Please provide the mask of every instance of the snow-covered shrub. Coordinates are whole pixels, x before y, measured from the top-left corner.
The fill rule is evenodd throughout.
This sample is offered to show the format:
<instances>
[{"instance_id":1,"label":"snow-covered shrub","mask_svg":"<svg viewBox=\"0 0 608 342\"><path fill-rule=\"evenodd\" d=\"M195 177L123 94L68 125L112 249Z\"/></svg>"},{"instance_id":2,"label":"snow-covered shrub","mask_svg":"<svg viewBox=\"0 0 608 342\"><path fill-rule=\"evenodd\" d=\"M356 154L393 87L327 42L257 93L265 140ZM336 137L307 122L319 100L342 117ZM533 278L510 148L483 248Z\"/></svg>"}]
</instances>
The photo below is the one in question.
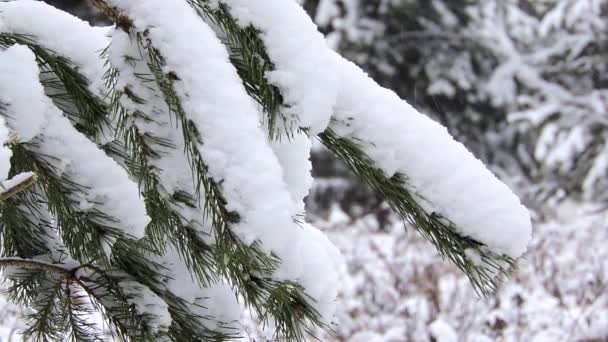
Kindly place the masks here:
<instances>
[{"instance_id":1,"label":"snow-covered shrub","mask_svg":"<svg viewBox=\"0 0 608 342\"><path fill-rule=\"evenodd\" d=\"M335 206L327 218L314 222L341 251L346 261L337 304L335 335L324 334L318 337L323 341L383 342L416 341L464 342L573 341L605 341L608 335L608 250L605 246L608 234L605 224L607 213L598 211L597 205L566 203L558 205L548 218L536 221L533 238L528 252L518 264L518 272L512 281L500 285L496 294L485 300L475 298L466 278L452 266L444 263L430 245L419 236L403 229L403 224L395 215L389 214L387 219L382 211L371 212L355 217L348 217Z\"/></svg>"},{"instance_id":2,"label":"snow-covered shrub","mask_svg":"<svg viewBox=\"0 0 608 342\"><path fill-rule=\"evenodd\" d=\"M237 335L241 304L276 328L276 335L289 340L302 340L307 327L324 327L331 322L338 287L337 248L319 231L303 221L304 201L312 182L310 159L312 140L317 138L358 176L383 197L396 213L435 245L440 253L463 271L481 295L493 291L500 276L509 273L515 261L525 251L531 232L529 215L516 196L440 126L367 76L361 69L331 50L307 14L296 2L283 0L173 0L91 0L115 25L96 29L72 16L35 0L0 1L0 29L1 179L5 179L0 215L1 233L0 265L8 281L10 298L31 308L26 336L36 339L92 339L103 333L88 317L97 311L116 336L133 340L166 339L180 341L229 339Z\"/></svg>"}]
</instances>

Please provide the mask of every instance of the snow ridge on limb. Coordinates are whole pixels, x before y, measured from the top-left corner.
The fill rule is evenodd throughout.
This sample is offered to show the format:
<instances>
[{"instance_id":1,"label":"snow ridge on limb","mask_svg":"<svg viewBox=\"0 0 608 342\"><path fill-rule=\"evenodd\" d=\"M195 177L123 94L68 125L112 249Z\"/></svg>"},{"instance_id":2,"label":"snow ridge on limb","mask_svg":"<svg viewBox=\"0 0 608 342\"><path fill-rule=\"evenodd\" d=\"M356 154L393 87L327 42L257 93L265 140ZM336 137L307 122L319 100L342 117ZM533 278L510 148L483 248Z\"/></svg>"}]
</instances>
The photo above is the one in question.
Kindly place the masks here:
<instances>
[{"instance_id":1,"label":"snow ridge on limb","mask_svg":"<svg viewBox=\"0 0 608 342\"><path fill-rule=\"evenodd\" d=\"M359 68L336 54L336 64L342 76L341 90L331 127L337 135L358 141L365 153L389 176L400 174L404 176L407 184L418 197L417 201L427 213L434 213L454 224L454 228L463 235L479 241L495 253L517 258L523 254L531 237L531 223L529 214L516 195L501 182L461 144L455 141L443 126L421 114L390 90L382 88Z\"/></svg>"},{"instance_id":2,"label":"snow ridge on limb","mask_svg":"<svg viewBox=\"0 0 608 342\"><path fill-rule=\"evenodd\" d=\"M106 48L109 42L105 34L108 28L92 27L86 22L43 2L31 0L21 0L19 1L0 2L0 32L5 33L17 33L34 37L38 43L57 54L67 57L78 66L79 71L85 76L90 83L89 90L99 96L107 96L107 90L103 82L103 75L105 71L104 62L99 56L102 50Z\"/></svg>"},{"instance_id":3,"label":"snow ridge on limb","mask_svg":"<svg viewBox=\"0 0 608 342\"><path fill-rule=\"evenodd\" d=\"M0 2L0 46L7 47L15 44L26 45L35 53L40 71L40 80L44 87L46 95L51 98L57 107L62 110L80 131L99 142L106 143L114 138L107 112L107 106L103 100L108 94L102 77L105 71L104 61L99 56L102 50L106 48L109 41L105 35L107 28L93 28L87 23L40 1L23 0L23 1Z\"/></svg>"},{"instance_id":4,"label":"snow ridge on limb","mask_svg":"<svg viewBox=\"0 0 608 342\"><path fill-rule=\"evenodd\" d=\"M252 26L259 31L259 37L263 42L273 67L272 71L267 69L265 76L269 82L279 88L284 99L282 111L287 120L293 121L313 136L323 131L329 123L338 90L338 77L333 69L332 56L324 38L303 8L294 1L276 0L260 0L256 1L242 0L218 0L212 2L226 5L232 15L242 27Z\"/></svg>"},{"instance_id":5,"label":"snow ridge on limb","mask_svg":"<svg viewBox=\"0 0 608 342\"><path fill-rule=\"evenodd\" d=\"M312 146L312 140L308 135L303 132L294 132L292 136L288 138L284 137L278 140L271 140L270 144L281 166L284 180L292 200L296 206L296 212L299 214L304 214L305 210L304 198L308 195L313 183L313 178L311 174L312 168L312 163L310 159L310 154Z\"/></svg>"},{"instance_id":6,"label":"snow ridge on limb","mask_svg":"<svg viewBox=\"0 0 608 342\"><path fill-rule=\"evenodd\" d=\"M139 196L137 186L129 179L128 175L118 164L108 157L92 142L74 129L72 125L44 94L43 88L38 79L38 70L33 53L27 47L16 45L0 52L0 101L7 104L7 124L14 130L20 142L25 143L22 148L33 152L42 159L36 164L48 169L56 180L69 179L74 185L70 197L73 209L82 214L100 212L108 216L105 220L98 216L101 221L96 223L121 232L133 238L141 238L149 221L143 201Z\"/></svg>"},{"instance_id":7,"label":"snow ridge on limb","mask_svg":"<svg viewBox=\"0 0 608 342\"><path fill-rule=\"evenodd\" d=\"M187 0L205 22L209 22L216 33L228 49L230 60L236 68L248 94L259 103L260 111L260 119L264 124L271 146L281 165L285 182L297 208L297 213L304 213L304 204L303 199L308 195L312 182L311 172L310 149L312 142L310 136L310 127L307 128L298 121L298 117L288 114L283 95L276 84L270 84L268 74L276 69L275 63L269 56L269 51L260 37L258 28L250 24L240 21L231 14L230 7L223 3L210 2L205 0ZM301 54L293 43L280 44L278 40L279 48L272 51L289 51L290 56ZM319 88L308 89L309 84L296 84L302 94L309 92L314 94ZM298 74L305 66L299 65L300 69L291 70L283 68L284 74ZM337 88L333 95L329 92L324 93L325 100L335 102L331 97L336 95ZM329 73L324 77L329 77L336 82L336 77ZM323 125L327 125L326 116ZM311 58L308 63L315 63ZM304 18L304 26L308 19ZM287 61L294 61L293 57Z\"/></svg>"}]
</instances>

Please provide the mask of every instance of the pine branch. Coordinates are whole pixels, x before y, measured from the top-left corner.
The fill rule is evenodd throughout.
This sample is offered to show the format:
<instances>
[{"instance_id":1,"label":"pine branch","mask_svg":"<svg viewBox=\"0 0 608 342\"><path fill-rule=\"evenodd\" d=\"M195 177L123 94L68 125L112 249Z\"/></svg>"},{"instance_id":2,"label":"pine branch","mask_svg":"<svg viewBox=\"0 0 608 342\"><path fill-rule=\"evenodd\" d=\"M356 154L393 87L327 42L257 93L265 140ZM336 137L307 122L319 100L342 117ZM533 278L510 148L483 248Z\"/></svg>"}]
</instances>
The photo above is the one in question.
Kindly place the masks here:
<instances>
[{"instance_id":1,"label":"pine branch","mask_svg":"<svg viewBox=\"0 0 608 342\"><path fill-rule=\"evenodd\" d=\"M123 271L118 267L103 269L95 265L90 264L81 266L84 276L76 279L75 283L85 290L92 304L110 326L120 340L155 340L166 333L151 328L156 318L145 311L139 311L143 308L138 308L132 302L142 296L137 288L145 286Z\"/></svg>"},{"instance_id":2,"label":"pine branch","mask_svg":"<svg viewBox=\"0 0 608 342\"><path fill-rule=\"evenodd\" d=\"M283 115L282 110L284 103L282 95L277 87L266 81L267 72L274 70L274 66L267 53L264 43L259 37L260 32L253 26L242 28L231 14L224 3L219 3L218 7L210 7L208 0L188 0L189 4L193 7L202 18L210 21L221 29L224 35L220 37L229 49L231 63L235 65L248 94L258 102L267 114L265 118L269 139L278 140L285 136L291 137L298 128L297 123Z\"/></svg>"},{"instance_id":3,"label":"pine branch","mask_svg":"<svg viewBox=\"0 0 608 342\"><path fill-rule=\"evenodd\" d=\"M213 248L201 238L202 223L195 224L184 218L179 208L198 209L198 200L185 193L177 192L170 194L163 188L160 174L164 171L153 165L163 152L159 151L159 147L165 149L175 149L171 141L163 138L154 136L149 132L142 133L134 122L141 118L147 122L153 122L152 118L139 111L129 114L119 101L122 96L129 98L133 103L142 104L146 102L128 87L119 90L115 87L119 77L118 69L109 68L105 76L106 83L111 91L111 105L112 111L117 118L118 125L117 132L125 142L126 158L128 168L138 181L146 202L147 211L151 217L151 221L146 230L146 237L159 252L164 252L166 243L169 242L175 246L191 271L195 274L202 285L209 284L217 280L216 267L214 263ZM138 73L137 78L144 84L154 82L154 76L150 74ZM144 57L126 56L132 64L144 62ZM109 65L109 52L105 51L103 55Z\"/></svg>"},{"instance_id":4,"label":"pine branch","mask_svg":"<svg viewBox=\"0 0 608 342\"><path fill-rule=\"evenodd\" d=\"M108 5L105 1L101 0L89 0L89 2L92 6L96 8L107 17L115 23L117 27L121 28L124 32L129 32L133 26L132 20L127 16L121 13L121 11L115 7Z\"/></svg>"},{"instance_id":5,"label":"pine branch","mask_svg":"<svg viewBox=\"0 0 608 342\"><path fill-rule=\"evenodd\" d=\"M351 169L360 178L385 199L388 203L403 219L417 230L436 247L441 256L448 259L466 274L477 292L483 296L487 296L496 290L497 280L497 275L508 276L515 266L514 260L508 256L495 254L475 240L463 236L458 233L452 223L435 213L428 214L418 203L407 186L407 178L403 175L387 176L383 171L376 167L374 163L354 141L337 136L330 128L318 136L320 141ZM476 264L466 255L468 248L480 253L481 263Z\"/></svg>"},{"instance_id":6,"label":"pine branch","mask_svg":"<svg viewBox=\"0 0 608 342\"><path fill-rule=\"evenodd\" d=\"M37 191L27 191L21 192L1 203L0 204L0 223L1 227L0 232L1 242L0 255L5 257L10 256L17 256L26 258L48 253L49 251L45 243L46 238L51 226L51 221L46 211L40 206L43 200Z\"/></svg>"},{"instance_id":7,"label":"pine branch","mask_svg":"<svg viewBox=\"0 0 608 342\"><path fill-rule=\"evenodd\" d=\"M127 273L132 278L137 280L147 287L167 303L172 319L172 324L168 332L174 342L184 339L191 341L207 341L214 340L221 341L233 339L236 335L207 328L204 322L211 317L201 317L193 312L191 309L192 304L186 302L177 295L167 289L161 280L163 279L162 270L166 268L158 264L143 255L145 253L135 253L124 248L119 248L117 252L113 255L114 264L120 269ZM138 243L139 247L149 242L142 240ZM118 244L127 243L124 241L119 241Z\"/></svg>"},{"instance_id":8,"label":"pine branch","mask_svg":"<svg viewBox=\"0 0 608 342\"><path fill-rule=\"evenodd\" d=\"M91 302L118 333L117 337L138 340L153 340L157 338L156 334L151 334L146 322L154 318L137 313L130 301L133 294L133 289L128 293L123 290L128 289L133 279L144 280L151 283L153 278L159 278L158 273L150 272L144 275L142 263L138 263L139 268L133 269L134 263L129 263L140 251L132 246L133 242L122 238L122 234L101 224L110 218L98 211L90 211L83 215L75 208L79 205L73 201L72 193L84 192L82 187L68 179L61 170L55 170L53 157L40 153L37 146L45 141L36 141L31 143L19 144L13 147L14 156L13 171L31 167L39 174L39 190L44 191L44 200L57 219L62 232L62 236L74 256L82 261L94 261L97 265L89 264L82 268L70 270L73 276L64 273L64 282L57 285L67 292L54 292L48 294L44 314L33 317L36 324L31 325L31 333L45 340L61 340L60 336L67 330L73 340L95 339L96 333L91 330L91 325L80 318L77 311L82 309L70 288L70 283L75 283L86 292ZM42 70L50 64L63 72L67 70L67 77L53 77L66 75L51 68L42 72L41 77L45 86L51 89L55 102L68 101L62 108L69 116L70 107L79 115L85 111L71 102L87 84L85 79L71 69L68 61L37 45L31 37L14 35L1 42L7 46L19 43L27 44L35 53ZM54 277L44 275L61 273L61 269L51 266L26 262L15 266L24 266L28 270L38 270L35 277L27 277L28 282L18 282L12 289L15 298L33 304L34 288L39 290L41 286L28 286L34 282L43 283ZM179 331L190 336L198 336L202 339L224 340L226 335L190 324L190 330ZM114 243L112 259L107 260L100 241L101 237L108 238L108 243ZM196 316L185 310L181 314L180 326L185 327ZM93 270L93 274L84 277L75 273L85 269ZM84 237L99 244L95 246L83 246ZM106 117L107 105L97 107ZM84 102L92 103L97 99L90 95ZM75 87L65 86L71 81L78 81ZM98 129L85 130L91 137ZM199 238L196 246L200 251L202 243ZM172 295L165 289L162 293L165 297ZM113 145L117 152L121 153L119 145ZM39 255L34 253L19 253L31 255ZM178 310L174 310L175 316L179 315ZM119 274L128 270L130 274ZM174 298L171 303L180 302ZM57 307L68 308L63 311ZM57 332L53 336L49 331ZM54 314L62 311L61 315Z\"/></svg>"},{"instance_id":9,"label":"pine branch","mask_svg":"<svg viewBox=\"0 0 608 342\"><path fill-rule=\"evenodd\" d=\"M319 136L322 143L350 168L360 178L378 192L405 221L409 223L437 248L442 257L449 259L467 275L476 291L482 296L486 296L495 290L498 282L497 275L509 275L515 266L515 261L510 257L493 253L478 242L460 235L451 223L434 213L426 213L419 205L407 186L407 180L404 175L391 178L384 174L353 140L338 137L335 133L328 129ZM283 98L278 88L270 84L264 75L271 70L272 64L265 53L260 58L247 59L249 63L241 63L241 57L233 58L232 62L239 72L247 89L253 98L264 108L267 120L274 122L273 117L283 117L279 114L268 110L281 111L282 105L266 105ZM264 48L254 28L244 30L234 26L235 22L223 5L216 12L212 11L204 0L190 1L200 13L208 17L218 24L228 38L227 43L232 52L246 50L248 46ZM482 262L477 265L464 253L468 248L480 254ZM261 68L265 71L252 75L249 70ZM298 131L307 132L306 127L298 127ZM270 127L269 131L273 132L277 130ZM258 66L253 68L250 63Z\"/></svg>"},{"instance_id":10,"label":"pine branch","mask_svg":"<svg viewBox=\"0 0 608 342\"><path fill-rule=\"evenodd\" d=\"M89 82L68 59L55 53L31 36L0 33L0 48L22 43L34 52L41 72L39 76L49 96L71 120L75 127L95 142L110 122L109 115L115 112L118 135L115 142L102 146L137 179L152 221L146 228L146 237L137 242L117 227L118 221L100 210L82 209L78 199L89 190L57 165L64 156L41 148L48 130L30 142L14 144L11 175L28 171L37 173L0 193L0 240L5 258L0 258L0 268L12 268L7 276L14 284L9 290L11 298L32 305L37 309L27 334L41 340L60 340L67 335L74 340L95 340L100 334L83 316L92 308L98 311L121 340L225 340L235 336L222 326L211 329L204 324L213 318L197 316L196 304L185 300L168 285L169 272L159 260L174 245L187 267L202 286L224 281L265 323L272 320L277 328L277 338L303 341L307 323L326 328L305 289L295 281L280 281L274 278L280 259L266 252L259 243L247 244L232 230L242 221L239 213L231 210L224 195L222 180L212 178L201 149L206 138L184 110L180 90L181 75L168 71L165 59L146 30L137 32L134 21L117 8L110 6L103 0L89 0L132 38L140 56L125 56L126 66L119 70L112 67L107 51L101 56L107 60L105 80L110 91L110 106L88 90ZM461 235L451 222L434 213L428 213L417 203L420 199L408 185L407 175L387 176L353 139L341 137L329 129L319 136L320 140L357 175L379 193L401 217L435 245L442 256L449 259L468 275L474 288L484 296L496 288L496 275L507 275L514 262L511 258L493 253L479 242ZM207 0L187 0L202 19L213 23L230 52L230 61L235 66L248 94L263 107L269 139L289 138L295 129L307 135L307 127L299 127L298 119L284 116L286 104L280 90L265 78L274 66L255 26L241 28L225 5L211 6ZM163 153L173 153L189 172L173 184L163 177ZM48 263L41 260L55 260L56 247L49 240L57 231L70 254L65 264ZM125 78L131 84L123 85L119 80L122 72L128 73ZM145 309L151 305L159 311Z\"/></svg>"},{"instance_id":11,"label":"pine branch","mask_svg":"<svg viewBox=\"0 0 608 342\"><path fill-rule=\"evenodd\" d=\"M8 268L21 270L21 274L15 271L11 272L14 285L8 289L9 297L21 304L35 307L36 311L28 316L29 326L24 332L24 336L33 338L38 341L53 341L64 340L66 333L74 341L100 340L99 335L94 323L78 315L93 313L87 306L92 300L92 289L84 284L83 278L77 274L80 267L69 269L56 264L35 260L19 258L0 258L0 269ZM72 283L80 287L86 294L82 294L76 289L72 288Z\"/></svg>"},{"instance_id":12,"label":"pine branch","mask_svg":"<svg viewBox=\"0 0 608 342\"><path fill-rule=\"evenodd\" d=\"M220 274L231 282L234 289L242 295L246 303L251 306L263 317L266 310L273 313L272 318L276 320L279 335L300 341L303 337L301 330L307 320L315 324L321 325L318 313L310 304L311 299L304 294L304 289L291 283L274 281L270 277L280 261L265 254L257 243L247 247L230 229L230 225L238 223L240 219L237 213L228 210L219 184L209 176L208 169L198 148L198 143L205 143L195 126L187 117L181 105L181 101L173 86L173 82L179 82L179 75L163 73L164 61L162 55L152 46L150 41L146 40L140 46L148 53L150 69L158 84L172 113L181 124L183 136L186 143L186 150L197 182L196 189L199 196L204 196L205 210L215 231L215 254ZM282 293L282 296L275 296L276 293ZM145 39L142 35L138 39Z\"/></svg>"},{"instance_id":13,"label":"pine branch","mask_svg":"<svg viewBox=\"0 0 608 342\"><path fill-rule=\"evenodd\" d=\"M134 119L150 123L153 116L137 111L128 114L120 104L120 96L126 96L135 104L145 104L147 100L128 87L121 89L113 89L119 76L118 70L110 70L106 76L107 83L113 91L112 102L119 118L119 127L135 160L131 169L139 180L145 195L148 208L153 220L148 229L154 245L162 245L162 240L166 239L175 244L189 267L205 285L210 279L224 278L229 280L235 291L242 295L246 303L254 308L261 317L279 317L278 325L280 335L301 337L301 329L305 321L319 322L318 314L309 303L312 299L308 298L301 287L291 283L273 281L270 276L278 264L278 260L265 254L257 244L246 247L230 229L230 225L238 223L239 218L236 213L228 211L218 183L208 176L208 169L198 149L201 138L194 125L187 118L173 84L179 80L178 75L164 73L164 59L143 33L138 33L131 38L138 44L139 56L126 56L128 63L134 65L146 61L150 74L138 70L136 77L148 88L153 87L152 82L156 83L172 116L171 122L176 122L186 143L186 153L194 174L196 193L204 199L204 211L214 228L215 242L211 250L197 238L194 230L181 224L179 212L174 209L177 204L198 208L200 200L183 193L176 193L167 198L157 173L163 171L152 167L150 161L159 157L158 147L169 149L175 148L171 142L139 131L133 124ZM214 259L209 261L207 254L210 250ZM198 267L203 267L203 278ZM292 315L296 306L298 315ZM164 233L166 238L160 238Z\"/></svg>"},{"instance_id":14,"label":"pine branch","mask_svg":"<svg viewBox=\"0 0 608 342\"><path fill-rule=\"evenodd\" d=\"M78 342L83 341L87 342L100 341L102 340L102 333L95 323L87 319L86 315L90 317L93 313L93 310L88 305L88 296L83 290L67 285L65 288L65 301L63 311L64 318L63 319L66 324L66 329L69 333L73 342Z\"/></svg>"},{"instance_id":15,"label":"pine branch","mask_svg":"<svg viewBox=\"0 0 608 342\"><path fill-rule=\"evenodd\" d=\"M30 306L39 303L39 293L44 290L45 283L51 282L60 292L51 292L48 296L55 296L48 300L44 310L40 310L32 318L36 324L30 328L33 334L44 334L48 331L54 333L69 332L72 339L81 340L78 336L96 336L94 324L76 315L92 313L88 305L97 310L113 330L119 332L118 337L128 337L137 340L150 340L158 337L148 323L156 319L143 312L138 311L130 302L135 296L126 292L123 282L134 283L131 277L118 271L104 270L91 264L68 268L53 264L40 261L17 258L0 258L0 268L10 267L25 270L42 271L31 278L28 273L21 274L13 272L13 282L17 283L8 292L27 291L23 285L31 286L32 281L39 284L30 289L29 294L25 294L17 301ZM57 315L51 313L51 302L55 302ZM70 307L71 310L57 309L60 307ZM45 325L53 325L54 327L47 329ZM75 285L78 289L70 289ZM25 275L26 279L19 279ZM64 316L58 315L63 312Z\"/></svg>"},{"instance_id":16,"label":"pine branch","mask_svg":"<svg viewBox=\"0 0 608 342\"><path fill-rule=\"evenodd\" d=\"M61 235L72 256L76 259L84 263L92 261L102 262L107 259L103 245L123 236L122 232L115 228L102 224L113 220L105 214L95 209L89 211L85 213L79 209L80 203L74 199L80 197L76 194L85 193L85 189L80 185L75 183L53 167L52 157L40 153L37 145L44 142L38 142L20 144L13 146L13 170L20 172L27 170L34 170L38 176L38 182L48 201L49 208L61 228Z\"/></svg>"},{"instance_id":17,"label":"pine branch","mask_svg":"<svg viewBox=\"0 0 608 342\"><path fill-rule=\"evenodd\" d=\"M91 138L95 138L109 126L107 104L92 93L88 88L89 81L82 75L68 58L57 54L51 50L46 48L32 36L15 33L0 33L0 48L6 48L15 44L26 45L34 53L41 73L40 77L42 85L46 88L47 94L72 122L77 130Z\"/></svg>"},{"instance_id":18,"label":"pine branch","mask_svg":"<svg viewBox=\"0 0 608 342\"><path fill-rule=\"evenodd\" d=\"M23 334L26 339L49 342L61 340L63 336L63 328L64 324L61 309L61 298L63 294L62 286L63 281L50 278L43 279L37 289L36 300L32 303L36 311L27 315L28 328L23 331Z\"/></svg>"}]
</instances>

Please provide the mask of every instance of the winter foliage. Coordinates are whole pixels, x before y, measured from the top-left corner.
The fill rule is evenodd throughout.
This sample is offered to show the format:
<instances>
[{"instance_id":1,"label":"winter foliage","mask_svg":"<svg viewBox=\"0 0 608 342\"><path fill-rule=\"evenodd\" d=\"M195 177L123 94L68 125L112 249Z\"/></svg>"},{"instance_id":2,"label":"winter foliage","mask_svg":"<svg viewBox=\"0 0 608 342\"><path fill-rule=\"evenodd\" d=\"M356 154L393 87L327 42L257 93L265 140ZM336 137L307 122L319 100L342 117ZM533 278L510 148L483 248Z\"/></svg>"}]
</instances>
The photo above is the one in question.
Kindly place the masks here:
<instances>
[{"instance_id":1,"label":"winter foliage","mask_svg":"<svg viewBox=\"0 0 608 342\"><path fill-rule=\"evenodd\" d=\"M530 215L519 199L461 144L455 141L446 129L376 83L358 67L333 51L303 8L294 1L186 0L90 0L115 25L99 29L39 1L17 0L0 3L0 125L2 186L0 210L0 263L10 299L31 308L24 336L38 340L96 340L105 333L93 317L99 316L115 338L131 340L221 340L237 338L242 307L251 311L281 339L302 340L308 330L328 328L333 320L339 286L340 252L324 234L304 220L304 200L312 185L310 156L313 139L318 139L388 203L402 221L417 230L468 277L474 290L488 296L526 250L531 234Z\"/></svg>"}]
</instances>

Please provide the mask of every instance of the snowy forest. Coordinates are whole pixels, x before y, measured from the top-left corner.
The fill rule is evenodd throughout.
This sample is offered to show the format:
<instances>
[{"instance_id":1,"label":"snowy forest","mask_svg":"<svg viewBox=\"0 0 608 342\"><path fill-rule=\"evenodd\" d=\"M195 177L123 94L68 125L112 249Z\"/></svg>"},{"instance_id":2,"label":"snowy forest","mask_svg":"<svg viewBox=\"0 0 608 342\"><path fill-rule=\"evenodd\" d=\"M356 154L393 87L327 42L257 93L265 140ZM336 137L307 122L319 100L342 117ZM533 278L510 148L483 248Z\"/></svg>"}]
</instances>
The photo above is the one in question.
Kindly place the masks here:
<instances>
[{"instance_id":1,"label":"snowy forest","mask_svg":"<svg viewBox=\"0 0 608 342\"><path fill-rule=\"evenodd\" d=\"M434 341L441 342L544 341L608 342L608 0L147 0L0 0L0 161L0 180L0 264L4 289L0 298L0 341L115 340L345 341L362 342ZM107 125L96 118L99 110L117 112ZM191 188L191 169L203 179ZM108 131L124 134L114 140L105 138ZM174 120L181 123L180 130L169 129ZM227 97L221 90L230 88L236 95ZM255 155L240 147L245 140ZM215 115L198 115L200 107ZM213 237L199 237L207 229Z\"/></svg>"}]
</instances>

